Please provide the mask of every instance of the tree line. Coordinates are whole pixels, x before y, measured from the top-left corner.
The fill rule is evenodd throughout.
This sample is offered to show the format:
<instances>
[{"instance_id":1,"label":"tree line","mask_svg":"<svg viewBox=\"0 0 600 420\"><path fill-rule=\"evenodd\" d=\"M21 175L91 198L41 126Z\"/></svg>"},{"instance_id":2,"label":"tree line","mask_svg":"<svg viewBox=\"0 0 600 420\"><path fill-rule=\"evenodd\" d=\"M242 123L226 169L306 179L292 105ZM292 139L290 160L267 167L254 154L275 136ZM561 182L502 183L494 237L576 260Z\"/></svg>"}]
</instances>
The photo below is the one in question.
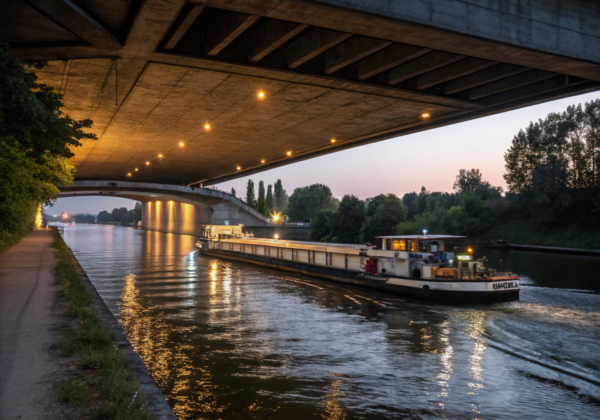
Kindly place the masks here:
<instances>
[{"instance_id":1,"label":"tree line","mask_svg":"<svg viewBox=\"0 0 600 420\"><path fill-rule=\"evenodd\" d=\"M518 132L505 156L507 191L486 181L479 169L460 169L453 184L453 192L430 192L423 186L420 192L405 193L401 198L393 194L383 194L363 200L349 194L337 200L326 185L317 184L297 189L289 198L287 211L291 221L312 221L310 238L315 241L357 243L373 242L376 236L395 234L420 234L423 228L435 233L461 235L482 239L491 238L546 245L600 248L600 130L600 99L580 105L569 106L563 113L552 113Z\"/></svg>"},{"instance_id":2,"label":"tree line","mask_svg":"<svg viewBox=\"0 0 600 420\"><path fill-rule=\"evenodd\" d=\"M258 190L258 199L256 194L254 181L250 179L247 184L245 199L242 200L248 205L253 208L266 217L271 217L278 214L283 222L288 206L288 196L286 191L283 187L281 180L279 178L273 185L269 184L265 191L265 185L263 181L259 181ZM235 188L231 188L231 194L236 196L236 192Z\"/></svg>"},{"instance_id":3,"label":"tree line","mask_svg":"<svg viewBox=\"0 0 600 420\"><path fill-rule=\"evenodd\" d=\"M137 222L141 221L142 207L142 203L136 202L134 209L129 210L125 207L119 208L114 208L112 212L104 211L99 212L97 219L99 224L118 224L124 226L137 226Z\"/></svg>"}]
</instances>

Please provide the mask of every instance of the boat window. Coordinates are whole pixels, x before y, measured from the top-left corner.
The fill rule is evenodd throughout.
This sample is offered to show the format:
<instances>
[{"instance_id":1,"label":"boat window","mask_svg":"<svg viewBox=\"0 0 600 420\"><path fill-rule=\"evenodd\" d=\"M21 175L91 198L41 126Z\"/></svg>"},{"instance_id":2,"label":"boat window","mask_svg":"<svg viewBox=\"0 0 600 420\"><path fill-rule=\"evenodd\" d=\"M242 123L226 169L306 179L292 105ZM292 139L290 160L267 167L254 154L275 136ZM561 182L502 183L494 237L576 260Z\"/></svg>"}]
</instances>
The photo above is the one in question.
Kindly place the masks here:
<instances>
[{"instance_id":1,"label":"boat window","mask_svg":"<svg viewBox=\"0 0 600 420\"><path fill-rule=\"evenodd\" d=\"M386 239L385 242L385 249L387 250L391 250L392 248L392 239Z\"/></svg>"},{"instance_id":2,"label":"boat window","mask_svg":"<svg viewBox=\"0 0 600 420\"><path fill-rule=\"evenodd\" d=\"M419 245L418 241L410 241L410 252L419 252Z\"/></svg>"},{"instance_id":3,"label":"boat window","mask_svg":"<svg viewBox=\"0 0 600 420\"><path fill-rule=\"evenodd\" d=\"M404 240L393 240L391 248L387 248L396 251L406 251L406 241Z\"/></svg>"}]
</instances>

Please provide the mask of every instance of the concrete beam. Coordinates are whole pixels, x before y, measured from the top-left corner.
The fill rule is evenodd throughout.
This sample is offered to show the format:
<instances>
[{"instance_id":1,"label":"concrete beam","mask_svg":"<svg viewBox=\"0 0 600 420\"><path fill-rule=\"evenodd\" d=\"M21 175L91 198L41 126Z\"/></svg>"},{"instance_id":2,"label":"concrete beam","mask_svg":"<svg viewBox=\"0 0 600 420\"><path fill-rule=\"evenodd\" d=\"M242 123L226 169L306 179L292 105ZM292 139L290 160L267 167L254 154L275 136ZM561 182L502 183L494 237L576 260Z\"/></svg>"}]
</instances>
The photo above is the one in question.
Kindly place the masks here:
<instances>
[{"instance_id":1,"label":"concrete beam","mask_svg":"<svg viewBox=\"0 0 600 420\"><path fill-rule=\"evenodd\" d=\"M465 58L465 56L439 51L434 51L423 56L413 60L403 65L394 68L389 71L388 78L388 84L393 85L439 68L448 65Z\"/></svg>"},{"instance_id":2,"label":"concrete beam","mask_svg":"<svg viewBox=\"0 0 600 420\"><path fill-rule=\"evenodd\" d=\"M255 63L259 61L267 55L297 35L309 26L308 25L276 20L270 20L261 26L248 37L248 58L250 62Z\"/></svg>"},{"instance_id":3,"label":"concrete beam","mask_svg":"<svg viewBox=\"0 0 600 420\"><path fill-rule=\"evenodd\" d=\"M498 64L492 67L467 76L455 79L447 82L444 87L444 92L447 96L467 89L475 87L521 73L522 73L531 69L525 67L508 64Z\"/></svg>"},{"instance_id":4,"label":"concrete beam","mask_svg":"<svg viewBox=\"0 0 600 420\"><path fill-rule=\"evenodd\" d=\"M325 74L331 74L386 47L393 43L389 41L383 41L378 39L361 36L355 36L327 51L324 55L324 70Z\"/></svg>"},{"instance_id":5,"label":"concrete beam","mask_svg":"<svg viewBox=\"0 0 600 420\"><path fill-rule=\"evenodd\" d=\"M358 64L358 80L364 80L397 66L431 52L429 49L403 44L394 44L362 60Z\"/></svg>"},{"instance_id":6,"label":"concrete beam","mask_svg":"<svg viewBox=\"0 0 600 420\"><path fill-rule=\"evenodd\" d=\"M491 106L502 104L530 97L576 85L587 82L587 80L573 77L574 81L569 82L570 76L559 75L552 78L534 83L515 89L489 96L483 99L484 104Z\"/></svg>"},{"instance_id":7,"label":"concrete beam","mask_svg":"<svg viewBox=\"0 0 600 420\"><path fill-rule=\"evenodd\" d=\"M213 19L211 23L207 26L205 33L206 40L205 45L205 51L207 56L215 56L225 48L239 36L249 27L261 17L256 15L235 14L231 13L220 19Z\"/></svg>"},{"instance_id":8,"label":"concrete beam","mask_svg":"<svg viewBox=\"0 0 600 420\"><path fill-rule=\"evenodd\" d=\"M168 50L172 50L177 44L181 38L187 31L205 8L205 6L201 5L195 4L183 19L182 19L177 28L163 49Z\"/></svg>"},{"instance_id":9,"label":"concrete beam","mask_svg":"<svg viewBox=\"0 0 600 420\"><path fill-rule=\"evenodd\" d=\"M291 43L288 47L288 68L293 69L351 37L353 34L318 28L315 28Z\"/></svg>"},{"instance_id":10,"label":"concrete beam","mask_svg":"<svg viewBox=\"0 0 600 420\"><path fill-rule=\"evenodd\" d=\"M118 48L122 47L122 43L102 25L93 18L73 2L70 0L23 0L36 10L61 26L95 47L108 48Z\"/></svg>"},{"instance_id":11,"label":"concrete beam","mask_svg":"<svg viewBox=\"0 0 600 420\"><path fill-rule=\"evenodd\" d=\"M422 75L417 80L417 90L423 90L438 84L457 78L468 75L475 72L492 66L496 64L496 62L474 58L467 58L457 62Z\"/></svg>"},{"instance_id":12,"label":"concrete beam","mask_svg":"<svg viewBox=\"0 0 600 420\"><path fill-rule=\"evenodd\" d=\"M505 91L514 89L554 77L557 74L538 70L532 70L527 72L506 78L468 90L467 94L468 100L474 100L499 93Z\"/></svg>"}]
</instances>

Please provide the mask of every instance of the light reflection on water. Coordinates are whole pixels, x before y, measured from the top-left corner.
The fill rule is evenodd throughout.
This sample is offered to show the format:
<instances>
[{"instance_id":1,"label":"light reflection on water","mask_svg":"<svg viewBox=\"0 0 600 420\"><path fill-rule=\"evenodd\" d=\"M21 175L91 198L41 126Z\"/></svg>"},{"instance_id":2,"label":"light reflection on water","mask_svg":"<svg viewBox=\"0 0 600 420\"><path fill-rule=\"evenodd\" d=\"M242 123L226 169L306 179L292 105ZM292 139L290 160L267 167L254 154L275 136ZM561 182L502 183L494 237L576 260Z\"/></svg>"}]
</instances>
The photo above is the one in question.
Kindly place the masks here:
<instances>
[{"instance_id":1,"label":"light reflection on water","mask_svg":"<svg viewBox=\"0 0 600 420\"><path fill-rule=\"evenodd\" d=\"M127 335L180 419L239 419L262 418L287 419L472 418L597 418L600 411L600 391L595 385L522 360L488 345L488 335L515 351L533 355L541 361L594 377L600 377L600 356L596 350L600 327L600 295L539 287L524 287L521 301L488 306L454 307L434 305L245 264L211 259L193 252L194 237L103 226L67 227L63 235L101 295L119 319ZM544 283L530 272L534 284Z\"/></svg>"}]
</instances>

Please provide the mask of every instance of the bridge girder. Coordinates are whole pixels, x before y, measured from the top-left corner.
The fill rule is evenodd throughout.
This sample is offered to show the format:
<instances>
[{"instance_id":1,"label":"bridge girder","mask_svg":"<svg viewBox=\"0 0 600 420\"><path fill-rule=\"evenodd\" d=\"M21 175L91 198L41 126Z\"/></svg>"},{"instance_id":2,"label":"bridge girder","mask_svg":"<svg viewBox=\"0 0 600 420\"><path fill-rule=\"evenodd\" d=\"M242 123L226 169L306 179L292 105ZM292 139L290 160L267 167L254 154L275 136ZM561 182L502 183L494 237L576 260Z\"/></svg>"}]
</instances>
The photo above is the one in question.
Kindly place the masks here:
<instances>
[{"instance_id":1,"label":"bridge girder","mask_svg":"<svg viewBox=\"0 0 600 420\"><path fill-rule=\"evenodd\" d=\"M18 0L0 2L0 40L9 42L13 54L23 60L49 60L48 67L37 73L41 82L53 86L64 95L65 110L72 118L92 118L99 141L87 141L76 152L77 180L113 179L178 184L197 182L214 183L352 147L590 91L600 89L600 5L570 2L570 10L562 10L562 3L531 2L527 8L513 10L512 1L502 0L486 9L475 4L407 0L403 2L360 2L277 0L88 0ZM562 15L579 16L580 25L564 19Z\"/></svg>"}]
</instances>

